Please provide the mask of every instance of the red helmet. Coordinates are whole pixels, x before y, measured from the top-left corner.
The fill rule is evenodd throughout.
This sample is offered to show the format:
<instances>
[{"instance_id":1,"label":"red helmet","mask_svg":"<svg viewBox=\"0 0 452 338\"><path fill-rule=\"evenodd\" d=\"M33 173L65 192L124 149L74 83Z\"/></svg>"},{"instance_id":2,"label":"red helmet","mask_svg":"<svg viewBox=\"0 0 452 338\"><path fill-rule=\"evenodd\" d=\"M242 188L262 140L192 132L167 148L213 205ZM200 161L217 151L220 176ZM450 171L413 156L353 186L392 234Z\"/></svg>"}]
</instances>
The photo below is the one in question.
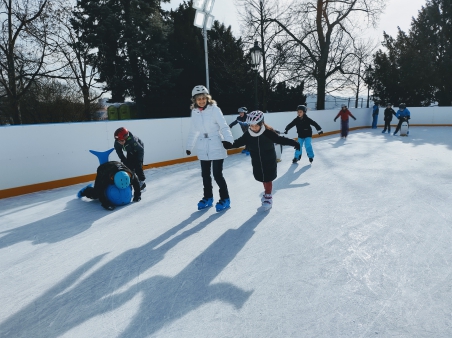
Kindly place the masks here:
<instances>
[{"instance_id":1,"label":"red helmet","mask_svg":"<svg viewBox=\"0 0 452 338\"><path fill-rule=\"evenodd\" d=\"M115 131L114 136L116 140L124 140L128 137L129 133L127 129L123 127L119 128Z\"/></svg>"}]
</instances>

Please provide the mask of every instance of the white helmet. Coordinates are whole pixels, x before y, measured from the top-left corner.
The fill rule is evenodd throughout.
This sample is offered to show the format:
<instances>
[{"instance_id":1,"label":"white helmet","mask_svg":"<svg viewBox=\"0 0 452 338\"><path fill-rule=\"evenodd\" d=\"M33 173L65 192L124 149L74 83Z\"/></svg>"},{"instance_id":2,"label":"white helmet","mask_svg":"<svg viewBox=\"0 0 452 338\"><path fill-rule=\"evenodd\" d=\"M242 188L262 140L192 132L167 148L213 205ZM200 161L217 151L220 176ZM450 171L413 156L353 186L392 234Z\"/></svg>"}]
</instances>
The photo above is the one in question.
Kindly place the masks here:
<instances>
[{"instance_id":1,"label":"white helmet","mask_svg":"<svg viewBox=\"0 0 452 338\"><path fill-rule=\"evenodd\" d=\"M347 105L343 104L342 103L341 108L344 108L345 107L346 109Z\"/></svg>"},{"instance_id":2,"label":"white helmet","mask_svg":"<svg viewBox=\"0 0 452 338\"><path fill-rule=\"evenodd\" d=\"M202 85L198 85L194 87L192 91L192 97L199 94L204 94L208 95L209 93L208 89L204 86Z\"/></svg>"},{"instance_id":3,"label":"white helmet","mask_svg":"<svg viewBox=\"0 0 452 338\"><path fill-rule=\"evenodd\" d=\"M256 110L258 111L253 111L247 115L246 123L250 125L262 125L262 124L264 120L264 115L262 111Z\"/></svg>"}]
</instances>

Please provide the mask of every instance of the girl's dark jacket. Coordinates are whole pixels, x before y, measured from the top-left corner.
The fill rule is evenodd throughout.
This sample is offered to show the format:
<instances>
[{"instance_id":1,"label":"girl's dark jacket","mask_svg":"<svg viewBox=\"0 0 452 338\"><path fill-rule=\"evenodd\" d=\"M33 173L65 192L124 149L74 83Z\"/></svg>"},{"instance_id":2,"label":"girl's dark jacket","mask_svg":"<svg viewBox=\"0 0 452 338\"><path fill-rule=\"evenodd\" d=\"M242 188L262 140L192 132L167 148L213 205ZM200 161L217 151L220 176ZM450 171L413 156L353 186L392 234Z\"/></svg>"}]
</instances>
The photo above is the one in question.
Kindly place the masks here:
<instances>
[{"instance_id":1,"label":"girl's dark jacket","mask_svg":"<svg viewBox=\"0 0 452 338\"><path fill-rule=\"evenodd\" d=\"M261 130L257 133L247 130L241 137L234 141L232 148L237 148L246 145L250 154L254 177L257 181L264 182L270 182L277 178L277 167L275 147L274 143L298 147L298 141L277 135L275 131L269 130L262 126Z\"/></svg>"},{"instance_id":2,"label":"girl's dark jacket","mask_svg":"<svg viewBox=\"0 0 452 338\"><path fill-rule=\"evenodd\" d=\"M393 115L395 116L396 114L394 110L392 109L394 108L386 108L384 111L384 121L392 121Z\"/></svg>"},{"instance_id":3,"label":"girl's dark jacket","mask_svg":"<svg viewBox=\"0 0 452 338\"><path fill-rule=\"evenodd\" d=\"M101 203L107 205L112 204L108 200L105 194L105 190L110 184L114 184L114 176L117 172L122 171L126 171L131 178L131 184L133 188L134 192L134 197L140 197L141 195L139 181L136 175L127 167L123 163L115 161L110 161L100 165L97 169L97 174L94 186L95 194L98 198Z\"/></svg>"},{"instance_id":4,"label":"girl's dark jacket","mask_svg":"<svg viewBox=\"0 0 452 338\"><path fill-rule=\"evenodd\" d=\"M305 114L303 114L305 115L301 118L297 116L296 118L285 127L285 132L289 130L293 127L296 126L297 131L298 135L299 138L303 138L312 137L312 129L311 125L315 127L317 131L321 131L321 128L316 122L311 119Z\"/></svg>"}]
</instances>

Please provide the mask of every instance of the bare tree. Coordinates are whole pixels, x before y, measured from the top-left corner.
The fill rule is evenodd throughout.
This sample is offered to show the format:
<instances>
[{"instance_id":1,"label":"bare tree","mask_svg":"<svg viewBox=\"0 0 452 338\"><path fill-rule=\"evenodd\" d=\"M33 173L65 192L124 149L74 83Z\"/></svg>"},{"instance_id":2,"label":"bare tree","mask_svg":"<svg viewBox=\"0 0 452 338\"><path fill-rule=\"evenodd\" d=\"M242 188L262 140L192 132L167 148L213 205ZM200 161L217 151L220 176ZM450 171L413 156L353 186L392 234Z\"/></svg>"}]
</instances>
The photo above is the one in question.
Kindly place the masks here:
<instances>
[{"instance_id":1,"label":"bare tree","mask_svg":"<svg viewBox=\"0 0 452 338\"><path fill-rule=\"evenodd\" d=\"M70 3L63 3L56 13L56 17L58 21L58 35L52 38L55 48L63 55L68 72L64 76L69 81L73 81L77 85L81 92L83 98L84 112L84 120L88 121L93 120L93 103L101 97L106 91L98 81L99 77L99 73L96 68L97 62L96 52L80 39L81 33L73 28L71 21L73 8Z\"/></svg>"},{"instance_id":2,"label":"bare tree","mask_svg":"<svg viewBox=\"0 0 452 338\"><path fill-rule=\"evenodd\" d=\"M1 25L0 46L0 84L3 88L11 123L22 124L22 118L20 108L20 99L40 76L49 76L60 69L53 61L49 66L48 62L53 52L49 47L48 40L51 33L53 24L50 1L46 0L0 0Z\"/></svg>"},{"instance_id":3,"label":"bare tree","mask_svg":"<svg viewBox=\"0 0 452 338\"><path fill-rule=\"evenodd\" d=\"M258 41L263 51L262 55L263 85L263 110L267 111L267 105L268 89L276 82L286 80L283 75L286 70L287 64L287 47L281 34L283 31L279 26L268 20L272 18L280 18L278 1L270 0L235 0L237 5L242 9L240 13L242 28L242 38L245 44L251 47L255 41Z\"/></svg>"},{"instance_id":4,"label":"bare tree","mask_svg":"<svg viewBox=\"0 0 452 338\"><path fill-rule=\"evenodd\" d=\"M268 18L265 22L274 22L290 37L294 47L300 49L300 55L294 64L299 66L294 71L299 76L303 75L314 80L317 88L317 109L325 109L325 97L329 87L339 88L351 79L347 76L344 80L337 76L351 73L346 67L351 65L355 56L353 46L354 39L361 33L357 31L360 22L367 21L367 25L375 23L385 6L386 0L312 0L308 1L294 1L287 11L285 19L277 18Z\"/></svg>"}]
</instances>

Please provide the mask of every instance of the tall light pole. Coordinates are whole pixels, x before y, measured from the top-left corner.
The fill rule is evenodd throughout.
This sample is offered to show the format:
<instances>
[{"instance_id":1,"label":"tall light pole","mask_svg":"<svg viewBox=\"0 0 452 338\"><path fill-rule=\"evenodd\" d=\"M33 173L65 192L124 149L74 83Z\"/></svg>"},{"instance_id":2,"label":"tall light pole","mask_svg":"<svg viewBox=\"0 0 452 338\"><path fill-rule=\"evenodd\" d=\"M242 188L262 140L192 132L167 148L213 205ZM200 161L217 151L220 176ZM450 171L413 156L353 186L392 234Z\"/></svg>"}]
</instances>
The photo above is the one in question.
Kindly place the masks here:
<instances>
[{"instance_id":1,"label":"tall light pole","mask_svg":"<svg viewBox=\"0 0 452 338\"><path fill-rule=\"evenodd\" d=\"M214 0L193 0L193 6L196 10L195 18L194 23L195 26L201 28L203 31L204 43L205 57L206 79L206 86L210 93L209 77L208 58L207 35L207 30L210 30L212 26L215 17L210 14L213 8Z\"/></svg>"},{"instance_id":2,"label":"tall light pole","mask_svg":"<svg viewBox=\"0 0 452 338\"><path fill-rule=\"evenodd\" d=\"M253 46L250 50L251 61L252 69L255 70L255 109L258 110L259 108L258 100L257 81L258 70L260 63L262 55L263 50L260 48L257 41L255 41Z\"/></svg>"}]
</instances>

